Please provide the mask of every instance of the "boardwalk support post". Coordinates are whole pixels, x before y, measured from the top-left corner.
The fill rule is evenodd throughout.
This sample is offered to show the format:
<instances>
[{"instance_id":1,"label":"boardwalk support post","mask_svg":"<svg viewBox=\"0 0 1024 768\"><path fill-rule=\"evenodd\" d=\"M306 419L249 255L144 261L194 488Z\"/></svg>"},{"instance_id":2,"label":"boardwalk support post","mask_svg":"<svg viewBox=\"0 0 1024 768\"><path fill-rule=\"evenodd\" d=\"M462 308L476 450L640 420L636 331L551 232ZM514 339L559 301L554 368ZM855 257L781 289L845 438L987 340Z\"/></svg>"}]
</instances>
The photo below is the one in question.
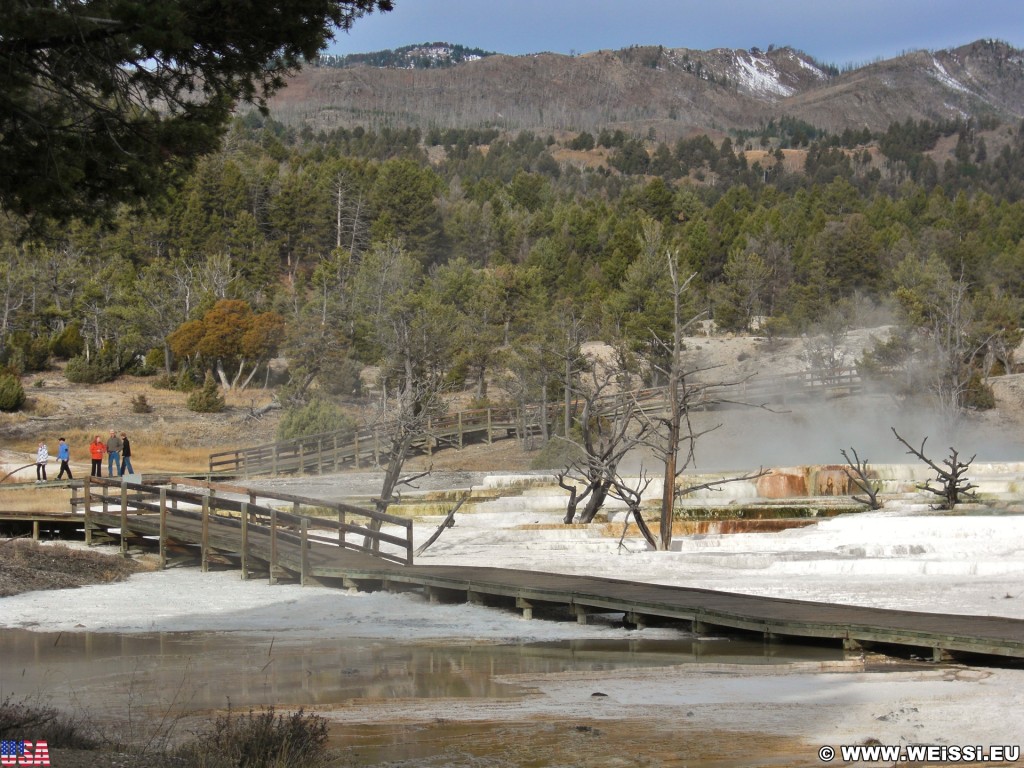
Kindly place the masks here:
<instances>
[{"instance_id":1,"label":"boardwalk support post","mask_svg":"<svg viewBox=\"0 0 1024 768\"><path fill-rule=\"evenodd\" d=\"M625 618L626 622L633 625L637 630L641 630L647 628L647 617L642 614L631 611L626 613Z\"/></svg>"},{"instance_id":2,"label":"boardwalk support post","mask_svg":"<svg viewBox=\"0 0 1024 768\"><path fill-rule=\"evenodd\" d=\"M528 601L520 597L516 597L516 608L521 609L523 613L523 618L529 620L533 618L533 605Z\"/></svg>"},{"instance_id":3,"label":"boardwalk support post","mask_svg":"<svg viewBox=\"0 0 1024 768\"><path fill-rule=\"evenodd\" d=\"M581 605L575 604L574 603L573 608L578 624L583 625L587 625L587 608Z\"/></svg>"}]
</instances>

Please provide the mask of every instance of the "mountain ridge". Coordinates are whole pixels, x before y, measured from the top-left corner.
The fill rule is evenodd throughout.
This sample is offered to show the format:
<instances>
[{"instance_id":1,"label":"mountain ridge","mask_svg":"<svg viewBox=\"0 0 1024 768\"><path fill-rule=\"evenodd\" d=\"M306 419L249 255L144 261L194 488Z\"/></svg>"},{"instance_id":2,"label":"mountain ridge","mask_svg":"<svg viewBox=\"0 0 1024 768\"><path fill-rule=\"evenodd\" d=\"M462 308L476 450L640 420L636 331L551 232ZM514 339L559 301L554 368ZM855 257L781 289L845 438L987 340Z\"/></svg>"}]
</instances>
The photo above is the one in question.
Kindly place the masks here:
<instances>
[{"instance_id":1,"label":"mountain ridge","mask_svg":"<svg viewBox=\"0 0 1024 768\"><path fill-rule=\"evenodd\" d=\"M851 127L879 131L907 119L936 121L988 117L1004 121L1024 118L1024 53L999 40L979 40L959 47L937 51L915 51L841 72L791 47L699 50L645 46L570 55L547 53L514 56L493 54L442 67L412 68L353 66L344 68L310 67L299 73L271 103L272 116L287 124L305 124L317 129L390 126L420 128L491 127L509 131L591 131L618 127L633 134L671 140L698 132L749 130L785 115L833 133Z\"/></svg>"}]
</instances>

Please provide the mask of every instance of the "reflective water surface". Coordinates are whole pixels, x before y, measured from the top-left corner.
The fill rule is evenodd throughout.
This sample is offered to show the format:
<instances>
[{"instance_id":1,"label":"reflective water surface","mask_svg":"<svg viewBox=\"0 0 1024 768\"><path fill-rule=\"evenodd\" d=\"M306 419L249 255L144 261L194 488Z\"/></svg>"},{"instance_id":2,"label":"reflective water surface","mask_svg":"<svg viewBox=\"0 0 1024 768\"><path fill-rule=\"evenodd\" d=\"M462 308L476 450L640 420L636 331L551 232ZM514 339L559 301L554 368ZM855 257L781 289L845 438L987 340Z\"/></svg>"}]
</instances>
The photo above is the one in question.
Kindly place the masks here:
<instances>
[{"instance_id":1,"label":"reflective water surface","mask_svg":"<svg viewBox=\"0 0 1024 768\"><path fill-rule=\"evenodd\" d=\"M743 760L705 762L692 738L681 744L679 732L663 723L648 723L639 731L626 710L620 720L602 720L599 724L541 721L457 721L439 716L416 722L375 723L369 710L384 711L392 700L448 700L485 701L530 695L524 689L494 679L506 675L633 669L690 663L769 664L842 659L841 649L723 640L585 640L499 645L439 644L252 636L230 633L170 633L151 635L80 633L39 633L20 630L0 630L0 697L31 698L86 716L93 722L114 724L145 717L157 722L230 708L241 710L263 706L314 708L322 712L343 707L368 707L368 722L336 724L330 742L342 755L339 765L442 766L569 765L589 754L580 765L616 765L622 751L646 755L647 766L676 765L683 748L690 749L688 765L744 765ZM735 734L714 746L735 742Z\"/></svg>"},{"instance_id":2,"label":"reflective water surface","mask_svg":"<svg viewBox=\"0 0 1024 768\"><path fill-rule=\"evenodd\" d=\"M698 662L769 664L798 660L843 658L840 649L777 645L729 640L582 640L504 645L445 645L388 643L372 640L294 640L223 633L166 633L155 635L126 635L99 633L39 633L20 630L0 631L0 687L4 695L44 696L56 705L65 700L87 705L92 712L115 716L130 706L162 711L273 705L287 707L339 704L355 699L438 698L494 698L520 695L519 688L494 681L496 675L620 669Z\"/></svg>"}]
</instances>

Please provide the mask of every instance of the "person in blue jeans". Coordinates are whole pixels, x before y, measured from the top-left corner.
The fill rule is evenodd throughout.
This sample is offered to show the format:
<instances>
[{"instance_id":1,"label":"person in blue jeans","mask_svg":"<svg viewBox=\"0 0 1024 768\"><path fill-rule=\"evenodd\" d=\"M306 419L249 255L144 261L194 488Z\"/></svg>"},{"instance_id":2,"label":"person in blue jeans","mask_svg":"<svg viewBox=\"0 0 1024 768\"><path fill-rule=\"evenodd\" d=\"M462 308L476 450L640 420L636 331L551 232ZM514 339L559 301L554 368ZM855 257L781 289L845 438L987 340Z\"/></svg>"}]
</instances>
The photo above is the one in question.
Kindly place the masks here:
<instances>
[{"instance_id":1,"label":"person in blue jeans","mask_svg":"<svg viewBox=\"0 0 1024 768\"><path fill-rule=\"evenodd\" d=\"M70 457L69 447L64 437L60 437L59 441L57 457L60 463L60 469L57 478L59 481L66 473L68 481L73 479L72 473L69 465Z\"/></svg>"},{"instance_id":2,"label":"person in blue jeans","mask_svg":"<svg viewBox=\"0 0 1024 768\"><path fill-rule=\"evenodd\" d=\"M114 476L116 471L120 470L120 453L122 449L122 442L114 430L110 430L109 435L105 447L108 458L108 477Z\"/></svg>"},{"instance_id":3,"label":"person in blue jeans","mask_svg":"<svg viewBox=\"0 0 1024 768\"><path fill-rule=\"evenodd\" d=\"M121 453L120 476L127 474L135 474L131 462L131 448L129 439L125 432L121 431L120 435L122 446Z\"/></svg>"}]
</instances>

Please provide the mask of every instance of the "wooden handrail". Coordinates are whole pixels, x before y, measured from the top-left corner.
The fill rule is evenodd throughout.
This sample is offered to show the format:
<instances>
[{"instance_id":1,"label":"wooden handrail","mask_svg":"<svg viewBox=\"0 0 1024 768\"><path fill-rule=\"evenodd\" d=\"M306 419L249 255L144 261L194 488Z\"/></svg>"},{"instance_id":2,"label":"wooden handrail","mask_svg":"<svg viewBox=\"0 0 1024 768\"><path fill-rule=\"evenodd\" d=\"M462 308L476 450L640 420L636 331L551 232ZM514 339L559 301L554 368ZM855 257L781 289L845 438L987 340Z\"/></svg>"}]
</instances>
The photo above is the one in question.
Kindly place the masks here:
<instances>
[{"instance_id":1,"label":"wooden handrail","mask_svg":"<svg viewBox=\"0 0 1024 768\"><path fill-rule=\"evenodd\" d=\"M320 433L290 440L259 445L249 448L209 454L210 475L303 472L321 472L346 466L360 467L362 455L372 455L375 462L380 462L380 436L390 425L382 424L372 428ZM425 443L418 448L428 453L440 443L462 448L467 433L484 431L490 443L494 429L520 434L522 429L535 429L542 418L549 422L560 417L564 403L550 403L542 416L540 406L483 408L460 411L431 419ZM763 400L798 392L857 386L861 380L855 368L845 368L834 371L802 371L782 374L758 375L732 385L694 381L692 385L702 389L704 407L728 399ZM630 392L627 397L645 410L657 410L665 401L665 387L651 387ZM598 398L598 408L614 410L623 399L622 393Z\"/></svg>"},{"instance_id":2,"label":"wooden handrail","mask_svg":"<svg viewBox=\"0 0 1024 768\"><path fill-rule=\"evenodd\" d=\"M413 554L413 522L407 519L350 504L277 493L184 478L174 478L170 487L127 482L111 478L91 478L89 502L72 497L72 507L98 502L105 508L112 504L118 505L124 528L130 528L130 519L140 515L160 515L162 519L177 517L200 521L204 529L202 540L207 542L209 526L226 526L242 530L242 514L246 515L246 536L255 528L264 528L283 540L297 541L296 535L288 532L306 526L310 531L320 530L337 532L337 539L313 535L311 539L346 549L375 554L385 559L411 565ZM304 514L298 511L302 505L332 511L332 517ZM267 504L256 504L255 500L289 502L296 510L283 511ZM388 524L401 529L401 536L377 529L373 523ZM397 555L380 551L381 544L397 547L403 554ZM351 537L362 537L373 544L369 547L358 544ZM244 499L231 498L225 493L244 494ZM362 525L352 520L363 517L367 522ZM207 493L195 490L195 486L211 491Z\"/></svg>"}]
</instances>

